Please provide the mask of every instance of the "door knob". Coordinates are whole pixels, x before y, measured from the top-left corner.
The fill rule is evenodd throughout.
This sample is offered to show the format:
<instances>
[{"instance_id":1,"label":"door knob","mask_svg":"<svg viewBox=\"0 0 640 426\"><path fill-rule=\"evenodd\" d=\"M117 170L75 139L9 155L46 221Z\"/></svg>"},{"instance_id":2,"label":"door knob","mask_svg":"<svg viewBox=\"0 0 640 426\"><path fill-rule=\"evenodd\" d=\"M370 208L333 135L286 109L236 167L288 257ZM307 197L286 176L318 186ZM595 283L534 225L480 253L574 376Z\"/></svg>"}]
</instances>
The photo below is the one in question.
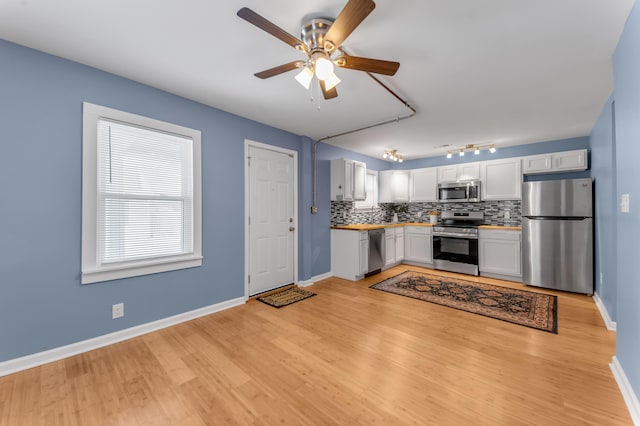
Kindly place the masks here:
<instances>
[{"instance_id":1,"label":"door knob","mask_svg":"<svg viewBox=\"0 0 640 426\"><path fill-rule=\"evenodd\" d=\"M295 229L295 227L291 227L293 226L289 227L289 231L293 232Z\"/></svg>"}]
</instances>

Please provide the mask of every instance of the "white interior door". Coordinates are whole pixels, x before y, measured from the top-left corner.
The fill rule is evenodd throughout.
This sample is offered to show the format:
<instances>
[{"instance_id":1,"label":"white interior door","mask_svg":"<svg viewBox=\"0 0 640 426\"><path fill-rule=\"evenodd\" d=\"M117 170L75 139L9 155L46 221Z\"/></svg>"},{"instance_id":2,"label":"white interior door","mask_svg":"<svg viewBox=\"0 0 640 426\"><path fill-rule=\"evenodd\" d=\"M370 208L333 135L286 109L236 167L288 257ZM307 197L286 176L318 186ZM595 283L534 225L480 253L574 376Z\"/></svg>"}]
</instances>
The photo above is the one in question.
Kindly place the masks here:
<instances>
[{"instance_id":1,"label":"white interior door","mask_svg":"<svg viewBox=\"0 0 640 426\"><path fill-rule=\"evenodd\" d=\"M295 282L294 252L296 231L294 180L295 158L289 154L250 145L248 151L249 161L248 173L249 177L249 241L249 275L248 279L249 295L253 295Z\"/></svg>"}]
</instances>

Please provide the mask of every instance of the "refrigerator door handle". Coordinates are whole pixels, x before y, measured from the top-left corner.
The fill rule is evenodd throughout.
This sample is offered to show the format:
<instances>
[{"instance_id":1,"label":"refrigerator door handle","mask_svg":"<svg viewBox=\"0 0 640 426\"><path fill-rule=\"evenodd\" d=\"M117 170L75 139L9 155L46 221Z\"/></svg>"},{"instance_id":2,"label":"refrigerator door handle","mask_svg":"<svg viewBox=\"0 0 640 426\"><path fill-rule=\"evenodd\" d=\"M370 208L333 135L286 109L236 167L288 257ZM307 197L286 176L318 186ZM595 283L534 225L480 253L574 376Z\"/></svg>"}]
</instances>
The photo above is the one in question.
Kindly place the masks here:
<instances>
[{"instance_id":1,"label":"refrigerator door handle","mask_svg":"<svg viewBox=\"0 0 640 426\"><path fill-rule=\"evenodd\" d=\"M559 220L570 221L568 220L577 221L591 219L590 217L559 217L539 216L523 216L530 220Z\"/></svg>"}]
</instances>

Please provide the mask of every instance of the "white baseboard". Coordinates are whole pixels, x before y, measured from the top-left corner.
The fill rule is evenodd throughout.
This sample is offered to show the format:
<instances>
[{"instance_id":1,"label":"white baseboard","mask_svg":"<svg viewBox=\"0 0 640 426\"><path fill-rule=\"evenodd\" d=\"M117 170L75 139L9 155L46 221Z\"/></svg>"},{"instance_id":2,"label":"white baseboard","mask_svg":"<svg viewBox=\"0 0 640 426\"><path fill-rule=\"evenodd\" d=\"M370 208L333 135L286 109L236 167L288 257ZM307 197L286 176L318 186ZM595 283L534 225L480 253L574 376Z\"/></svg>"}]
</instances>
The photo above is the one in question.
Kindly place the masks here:
<instances>
[{"instance_id":1,"label":"white baseboard","mask_svg":"<svg viewBox=\"0 0 640 426\"><path fill-rule=\"evenodd\" d=\"M45 351L6 361L0 363L0 377L14 373L79 354L135 337L197 318L244 304L246 299L241 297L162 319L82 341Z\"/></svg>"},{"instance_id":2,"label":"white baseboard","mask_svg":"<svg viewBox=\"0 0 640 426\"><path fill-rule=\"evenodd\" d=\"M625 374L623 369L616 356L613 356L610 366L615 379L620 389L635 426L640 426L640 403L632 387Z\"/></svg>"},{"instance_id":3,"label":"white baseboard","mask_svg":"<svg viewBox=\"0 0 640 426\"><path fill-rule=\"evenodd\" d=\"M593 299L605 323L607 329L612 331L616 331L616 322L612 320L604 304L599 296L597 292L593 294Z\"/></svg>"},{"instance_id":4,"label":"white baseboard","mask_svg":"<svg viewBox=\"0 0 640 426\"><path fill-rule=\"evenodd\" d=\"M314 283L333 276L334 275L330 272L326 272L328 273L321 274L313 277L309 280L302 281L298 281L297 285L300 287L306 287L314 284Z\"/></svg>"}]
</instances>

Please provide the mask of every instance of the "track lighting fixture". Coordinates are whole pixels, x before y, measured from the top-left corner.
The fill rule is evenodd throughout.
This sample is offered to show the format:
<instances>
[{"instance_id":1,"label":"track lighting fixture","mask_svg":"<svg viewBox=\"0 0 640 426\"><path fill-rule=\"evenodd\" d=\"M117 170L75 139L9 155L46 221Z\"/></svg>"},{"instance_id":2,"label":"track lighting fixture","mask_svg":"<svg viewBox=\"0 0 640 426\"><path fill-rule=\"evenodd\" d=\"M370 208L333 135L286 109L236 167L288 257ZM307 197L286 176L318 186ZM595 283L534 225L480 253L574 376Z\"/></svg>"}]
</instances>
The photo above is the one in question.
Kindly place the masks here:
<instances>
[{"instance_id":1,"label":"track lighting fixture","mask_svg":"<svg viewBox=\"0 0 640 426\"><path fill-rule=\"evenodd\" d=\"M446 158L451 160L453 154L457 152L460 157L464 156L466 151L473 151L474 155L479 155L482 149L488 149L490 153L495 153L496 149L494 144L486 145L467 144L464 147L447 151Z\"/></svg>"},{"instance_id":2,"label":"track lighting fixture","mask_svg":"<svg viewBox=\"0 0 640 426\"><path fill-rule=\"evenodd\" d=\"M398 154L397 150L385 150L382 156L384 160L385 159L389 159L391 161L402 163L403 161L403 156L400 154Z\"/></svg>"}]
</instances>

